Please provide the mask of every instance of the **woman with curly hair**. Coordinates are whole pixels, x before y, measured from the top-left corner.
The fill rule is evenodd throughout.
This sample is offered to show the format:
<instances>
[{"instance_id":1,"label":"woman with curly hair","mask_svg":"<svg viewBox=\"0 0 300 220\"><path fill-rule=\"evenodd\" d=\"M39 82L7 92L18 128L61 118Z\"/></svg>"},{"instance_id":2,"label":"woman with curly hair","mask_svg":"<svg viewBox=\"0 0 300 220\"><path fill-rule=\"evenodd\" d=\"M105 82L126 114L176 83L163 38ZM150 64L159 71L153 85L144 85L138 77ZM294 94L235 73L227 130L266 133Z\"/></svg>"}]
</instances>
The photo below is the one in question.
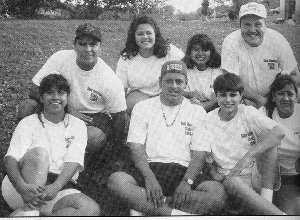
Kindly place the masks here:
<instances>
[{"instance_id":1,"label":"woman with curly hair","mask_svg":"<svg viewBox=\"0 0 300 220\"><path fill-rule=\"evenodd\" d=\"M188 82L187 89L185 93L185 97L191 99L192 103L201 105L206 111L210 111L217 107L217 103L215 95L213 89L213 83L216 77L223 73L222 72L220 67L221 63L221 59L220 55L215 48L214 44L208 36L204 34L197 34L189 39L185 55L183 59L188 69L187 78L188 76Z\"/></svg>"},{"instance_id":2,"label":"woman with curly hair","mask_svg":"<svg viewBox=\"0 0 300 220\"><path fill-rule=\"evenodd\" d=\"M298 163L300 156L300 104L297 103L297 90L296 83L290 75L283 74L279 74L270 86L270 90L267 97L267 101L264 107L260 108L266 113L266 115L276 121L281 126L285 133L285 137L281 141L281 143L278 147L278 160L280 168L281 186L279 190L274 193L274 203L283 211L289 215L300 215L300 186L299 184L300 180L299 167Z\"/></svg>"},{"instance_id":3,"label":"woman with curly hair","mask_svg":"<svg viewBox=\"0 0 300 220\"><path fill-rule=\"evenodd\" d=\"M162 64L169 60L180 60L184 55L182 51L164 39L155 21L150 16L141 16L134 19L131 23L128 32L125 47L120 54L121 56L117 64L116 73L118 77L122 80L125 89L127 93L126 97L127 105L127 111L130 115L134 105L138 102L157 95L162 91L159 85L159 78Z\"/></svg>"}]
</instances>

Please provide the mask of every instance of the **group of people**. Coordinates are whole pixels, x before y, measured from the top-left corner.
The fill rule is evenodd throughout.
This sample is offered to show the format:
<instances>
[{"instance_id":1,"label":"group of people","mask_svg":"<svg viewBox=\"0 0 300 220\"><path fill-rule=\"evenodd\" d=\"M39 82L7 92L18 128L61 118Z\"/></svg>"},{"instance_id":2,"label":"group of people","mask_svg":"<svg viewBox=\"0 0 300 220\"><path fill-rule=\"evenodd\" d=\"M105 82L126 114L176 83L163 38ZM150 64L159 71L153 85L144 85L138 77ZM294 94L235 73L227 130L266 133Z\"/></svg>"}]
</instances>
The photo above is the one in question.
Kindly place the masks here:
<instances>
[{"instance_id":1,"label":"group of people","mask_svg":"<svg viewBox=\"0 0 300 220\"><path fill-rule=\"evenodd\" d=\"M282 35L266 27L267 8L258 3L252 2L242 6L239 13L240 29L228 35L223 42L221 56L210 39L206 34L196 34L188 41L185 53L163 38L159 28L153 19L147 16L136 17L130 24L125 47L121 52L115 73L100 57L102 37L100 29L88 23L79 25L76 31L73 50L61 50L52 55L33 78L29 98L18 105L18 116L21 120L15 130L9 147L4 159L7 173L2 183L2 193L5 200L14 211L10 216L60 216L101 215L101 209L93 199L81 192L76 183L79 174L91 161L92 155L111 140L117 153L129 148L132 157L110 175L106 187L129 207L132 215L201 215L220 214L225 211L261 215L300 214L300 173L300 107L297 102L300 77L298 66L290 45ZM125 142L126 117L130 119L126 147Z\"/></svg>"}]
</instances>

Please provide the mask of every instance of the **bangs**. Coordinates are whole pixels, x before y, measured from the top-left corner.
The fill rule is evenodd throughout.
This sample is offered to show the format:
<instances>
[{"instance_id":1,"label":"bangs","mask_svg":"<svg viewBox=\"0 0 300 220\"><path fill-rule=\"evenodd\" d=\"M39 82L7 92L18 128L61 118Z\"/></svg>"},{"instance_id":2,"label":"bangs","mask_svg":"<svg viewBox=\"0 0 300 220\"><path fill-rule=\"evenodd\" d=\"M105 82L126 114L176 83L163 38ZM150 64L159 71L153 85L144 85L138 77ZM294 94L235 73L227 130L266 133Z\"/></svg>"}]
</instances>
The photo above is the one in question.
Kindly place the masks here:
<instances>
[{"instance_id":1,"label":"bangs","mask_svg":"<svg viewBox=\"0 0 300 220\"><path fill-rule=\"evenodd\" d=\"M43 79L40 84L39 91L40 95L42 95L47 92L54 90L52 89L56 89L60 92L65 91L68 95L70 92L70 87L67 81L62 75L58 74L51 74L43 78Z\"/></svg>"}]
</instances>

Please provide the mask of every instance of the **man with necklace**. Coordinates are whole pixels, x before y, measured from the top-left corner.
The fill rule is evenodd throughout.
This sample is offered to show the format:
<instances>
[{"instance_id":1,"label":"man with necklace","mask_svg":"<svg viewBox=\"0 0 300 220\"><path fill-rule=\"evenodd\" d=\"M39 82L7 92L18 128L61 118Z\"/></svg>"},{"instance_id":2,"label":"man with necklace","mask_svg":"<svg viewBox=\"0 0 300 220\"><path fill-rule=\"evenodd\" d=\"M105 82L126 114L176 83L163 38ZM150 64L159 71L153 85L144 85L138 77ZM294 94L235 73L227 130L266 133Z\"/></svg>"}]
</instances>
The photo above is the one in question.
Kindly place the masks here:
<instances>
[{"instance_id":1,"label":"man with necklace","mask_svg":"<svg viewBox=\"0 0 300 220\"><path fill-rule=\"evenodd\" d=\"M187 83L187 66L181 61L168 61L162 67L161 72L161 76L159 80L162 91L161 95L140 102L133 109L127 141L131 151L133 163L122 170L111 175L108 182L108 188L118 196L129 204L129 207L142 213L148 215L172 215L207 214L214 213L222 208L225 202L225 194L224 190L220 184L214 181L205 181L205 177L200 173L205 162L206 151L210 151L202 146L200 136L204 129L203 123L206 113L204 109L200 106L191 104L189 100L185 99L182 95Z\"/></svg>"}]
</instances>

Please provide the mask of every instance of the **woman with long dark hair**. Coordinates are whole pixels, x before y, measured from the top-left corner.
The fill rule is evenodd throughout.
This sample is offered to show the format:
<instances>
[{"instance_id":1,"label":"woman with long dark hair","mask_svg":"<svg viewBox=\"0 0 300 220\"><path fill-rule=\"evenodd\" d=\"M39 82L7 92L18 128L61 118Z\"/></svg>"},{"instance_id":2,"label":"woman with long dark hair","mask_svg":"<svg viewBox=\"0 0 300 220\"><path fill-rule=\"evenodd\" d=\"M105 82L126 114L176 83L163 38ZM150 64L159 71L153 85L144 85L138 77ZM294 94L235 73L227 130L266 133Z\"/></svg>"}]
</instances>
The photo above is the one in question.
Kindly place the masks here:
<instances>
[{"instance_id":1,"label":"woman with long dark hair","mask_svg":"<svg viewBox=\"0 0 300 220\"><path fill-rule=\"evenodd\" d=\"M163 38L159 28L155 21L150 16L141 16L134 19L131 23L128 32L125 47L120 54L121 56L117 64L116 73L121 80L127 93L126 97L127 105L127 112L130 114L134 105L138 102L158 95L161 91L159 84L159 78L162 64L169 60L179 60L184 56L183 52Z\"/></svg>"}]
</instances>

